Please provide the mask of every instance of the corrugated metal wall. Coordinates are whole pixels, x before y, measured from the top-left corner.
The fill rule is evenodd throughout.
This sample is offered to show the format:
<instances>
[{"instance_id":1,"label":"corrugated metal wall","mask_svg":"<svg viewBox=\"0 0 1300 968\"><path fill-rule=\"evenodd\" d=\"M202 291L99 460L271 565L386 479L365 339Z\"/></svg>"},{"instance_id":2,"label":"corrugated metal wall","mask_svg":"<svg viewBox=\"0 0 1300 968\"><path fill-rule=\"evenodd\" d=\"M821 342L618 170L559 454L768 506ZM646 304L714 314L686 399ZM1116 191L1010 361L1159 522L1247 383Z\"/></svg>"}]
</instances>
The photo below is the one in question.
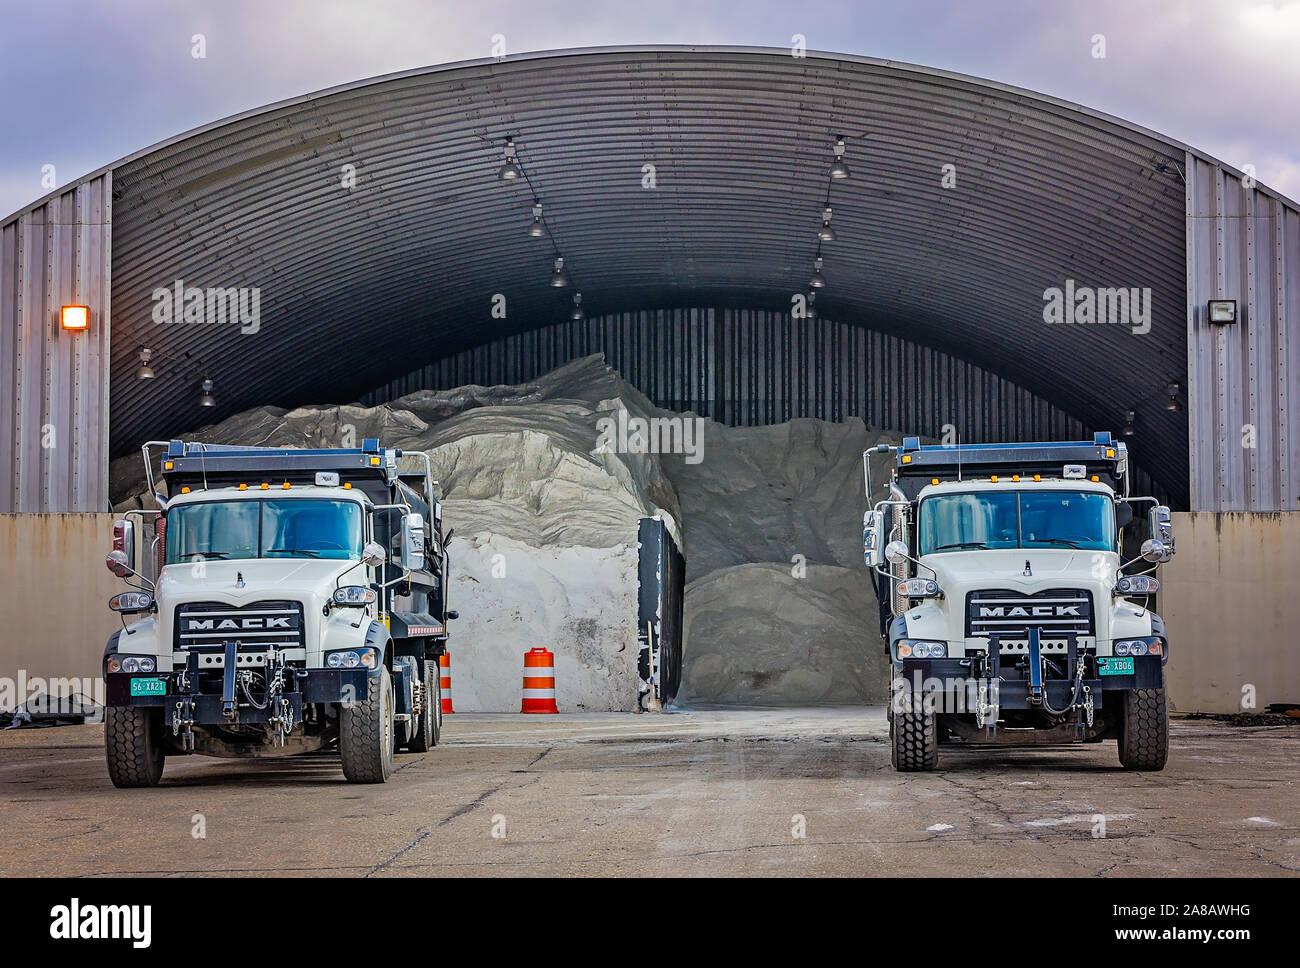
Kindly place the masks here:
<instances>
[{"instance_id":1,"label":"corrugated metal wall","mask_svg":"<svg viewBox=\"0 0 1300 968\"><path fill-rule=\"evenodd\" d=\"M1300 404L1295 386L1300 372L1300 210L1267 191L1245 186L1240 178L1216 164L1189 154L1187 163L1188 365L1191 509L1196 510L1300 510L1300 453L1289 446L1300 441ZM1239 319L1235 325L1211 325L1206 317L1209 299L1236 299Z\"/></svg>"},{"instance_id":2,"label":"corrugated metal wall","mask_svg":"<svg viewBox=\"0 0 1300 968\"><path fill-rule=\"evenodd\" d=\"M1093 430L1034 394L967 361L890 335L824 319L794 320L788 314L727 309L681 309L605 315L507 336L427 365L366 395L367 404L383 402L416 390L526 382L575 358L597 353L656 404L672 410L691 411L731 425L769 424L805 416L840 422L850 416L861 416L868 425L942 438L947 424L955 427L959 440L972 441L1088 438ZM1135 492L1152 493L1153 483L1139 470L1132 481Z\"/></svg>"},{"instance_id":3,"label":"corrugated metal wall","mask_svg":"<svg viewBox=\"0 0 1300 968\"><path fill-rule=\"evenodd\" d=\"M57 512L108 509L108 417L112 176L107 172L52 197L0 227L0 402L7 410L0 424L0 455L4 482L0 486L0 512L31 511ZM91 311L90 332L73 333L60 330L57 317L63 305L88 305Z\"/></svg>"}]
</instances>

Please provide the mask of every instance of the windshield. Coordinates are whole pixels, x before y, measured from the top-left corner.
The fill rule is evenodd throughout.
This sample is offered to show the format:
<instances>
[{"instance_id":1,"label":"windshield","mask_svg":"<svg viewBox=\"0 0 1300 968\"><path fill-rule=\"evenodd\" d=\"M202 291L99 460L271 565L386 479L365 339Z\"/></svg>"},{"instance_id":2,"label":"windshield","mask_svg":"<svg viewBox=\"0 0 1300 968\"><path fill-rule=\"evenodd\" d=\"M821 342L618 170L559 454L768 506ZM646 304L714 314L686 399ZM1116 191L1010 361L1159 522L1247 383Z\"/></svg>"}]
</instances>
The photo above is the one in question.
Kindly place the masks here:
<instances>
[{"instance_id":1,"label":"windshield","mask_svg":"<svg viewBox=\"0 0 1300 968\"><path fill-rule=\"evenodd\" d=\"M1053 547L1109 551L1115 550L1116 529L1113 502L1108 495L1095 492L1042 490L1038 491L985 491L931 496L921 502L919 513L919 555L946 551Z\"/></svg>"},{"instance_id":2,"label":"windshield","mask_svg":"<svg viewBox=\"0 0 1300 968\"><path fill-rule=\"evenodd\" d=\"M360 560L363 539L362 509L356 502L295 499L287 500L212 502L176 506L167 513L166 542L166 563L193 561L200 558L217 560L292 557Z\"/></svg>"}]
</instances>

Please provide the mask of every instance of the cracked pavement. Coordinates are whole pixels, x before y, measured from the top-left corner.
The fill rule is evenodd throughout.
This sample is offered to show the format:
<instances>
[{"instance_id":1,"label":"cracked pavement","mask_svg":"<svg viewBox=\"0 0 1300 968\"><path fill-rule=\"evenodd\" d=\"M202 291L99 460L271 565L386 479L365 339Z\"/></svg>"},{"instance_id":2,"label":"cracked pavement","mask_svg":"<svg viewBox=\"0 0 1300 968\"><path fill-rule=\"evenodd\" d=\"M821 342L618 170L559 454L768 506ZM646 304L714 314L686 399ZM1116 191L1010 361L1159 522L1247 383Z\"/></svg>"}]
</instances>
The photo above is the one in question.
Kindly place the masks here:
<instances>
[{"instance_id":1,"label":"cracked pavement","mask_svg":"<svg viewBox=\"0 0 1300 968\"><path fill-rule=\"evenodd\" d=\"M1163 773L1127 773L1119 769L1114 744L1032 750L942 748L939 772L905 775L891 770L883 708L680 710L663 715L589 714L538 716L459 714L447 717L442 744L429 754L399 754L391 781L378 787L346 784L334 756L232 761L195 757L169 759L160 788L116 791L107 780L99 725L0 732L0 789L5 815L0 875L110 875L570 876L773 875L1286 876L1300 874L1300 727L1229 727L1213 721L1174 720L1169 764ZM201 815L206 837L192 836Z\"/></svg>"}]
</instances>

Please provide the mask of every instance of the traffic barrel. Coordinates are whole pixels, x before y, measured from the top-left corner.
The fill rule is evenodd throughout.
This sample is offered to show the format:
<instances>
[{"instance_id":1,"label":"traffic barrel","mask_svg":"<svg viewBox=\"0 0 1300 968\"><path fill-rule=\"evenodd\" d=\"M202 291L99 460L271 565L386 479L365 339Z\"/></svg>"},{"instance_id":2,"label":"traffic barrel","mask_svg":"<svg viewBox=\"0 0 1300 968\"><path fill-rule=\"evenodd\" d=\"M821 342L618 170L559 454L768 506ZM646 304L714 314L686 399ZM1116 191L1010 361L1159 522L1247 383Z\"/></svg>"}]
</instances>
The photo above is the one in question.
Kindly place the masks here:
<instances>
[{"instance_id":1,"label":"traffic barrel","mask_svg":"<svg viewBox=\"0 0 1300 968\"><path fill-rule=\"evenodd\" d=\"M454 713L452 698L451 671L450 653L445 651L439 656L440 678L440 687L442 711L444 715Z\"/></svg>"},{"instance_id":2,"label":"traffic barrel","mask_svg":"<svg viewBox=\"0 0 1300 968\"><path fill-rule=\"evenodd\" d=\"M522 701L521 713L557 713L553 654L545 648L535 648L524 654Z\"/></svg>"}]
</instances>

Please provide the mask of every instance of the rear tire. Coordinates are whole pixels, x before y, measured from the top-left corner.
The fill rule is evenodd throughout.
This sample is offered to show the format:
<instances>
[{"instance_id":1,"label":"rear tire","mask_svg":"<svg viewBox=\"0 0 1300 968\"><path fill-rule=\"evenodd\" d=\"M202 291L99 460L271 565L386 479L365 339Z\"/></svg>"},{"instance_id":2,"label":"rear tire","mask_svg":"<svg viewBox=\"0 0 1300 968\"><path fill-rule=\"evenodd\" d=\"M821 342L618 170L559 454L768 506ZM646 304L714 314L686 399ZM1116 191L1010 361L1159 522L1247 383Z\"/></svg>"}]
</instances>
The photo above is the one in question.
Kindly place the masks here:
<instances>
[{"instance_id":1,"label":"rear tire","mask_svg":"<svg viewBox=\"0 0 1300 968\"><path fill-rule=\"evenodd\" d=\"M343 772L349 783L383 783L391 776L393 766L395 725L392 680L386 668L378 674L368 678L368 699L363 702L344 703L340 711L340 727L339 746Z\"/></svg>"},{"instance_id":2,"label":"rear tire","mask_svg":"<svg viewBox=\"0 0 1300 968\"><path fill-rule=\"evenodd\" d=\"M1120 763L1126 770L1161 771L1167 762L1169 722L1165 687L1152 689L1129 690L1124 694L1118 746Z\"/></svg>"},{"instance_id":3,"label":"rear tire","mask_svg":"<svg viewBox=\"0 0 1300 968\"><path fill-rule=\"evenodd\" d=\"M108 706L105 710L105 745L108 770L111 781L117 788L132 788L153 787L159 783L164 767L165 755L162 732L162 709Z\"/></svg>"},{"instance_id":4,"label":"rear tire","mask_svg":"<svg viewBox=\"0 0 1300 968\"><path fill-rule=\"evenodd\" d=\"M407 747L410 752L427 752L439 742L442 716L440 689L441 675L436 658L425 658L424 663L423 689L425 698L423 711L415 724L414 734Z\"/></svg>"},{"instance_id":5,"label":"rear tire","mask_svg":"<svg viewBox=\"0 0 1300 968\"><path fill-rule=\"evenodd\" d=\"M894 710L891 723L891 762L897 772L921 772L935 769L938 762L938 727L936 714L932 712L919 712ZM915 698L918 704L924 704L924 698L919 696Z\"/></svg>"}]
</instances>

